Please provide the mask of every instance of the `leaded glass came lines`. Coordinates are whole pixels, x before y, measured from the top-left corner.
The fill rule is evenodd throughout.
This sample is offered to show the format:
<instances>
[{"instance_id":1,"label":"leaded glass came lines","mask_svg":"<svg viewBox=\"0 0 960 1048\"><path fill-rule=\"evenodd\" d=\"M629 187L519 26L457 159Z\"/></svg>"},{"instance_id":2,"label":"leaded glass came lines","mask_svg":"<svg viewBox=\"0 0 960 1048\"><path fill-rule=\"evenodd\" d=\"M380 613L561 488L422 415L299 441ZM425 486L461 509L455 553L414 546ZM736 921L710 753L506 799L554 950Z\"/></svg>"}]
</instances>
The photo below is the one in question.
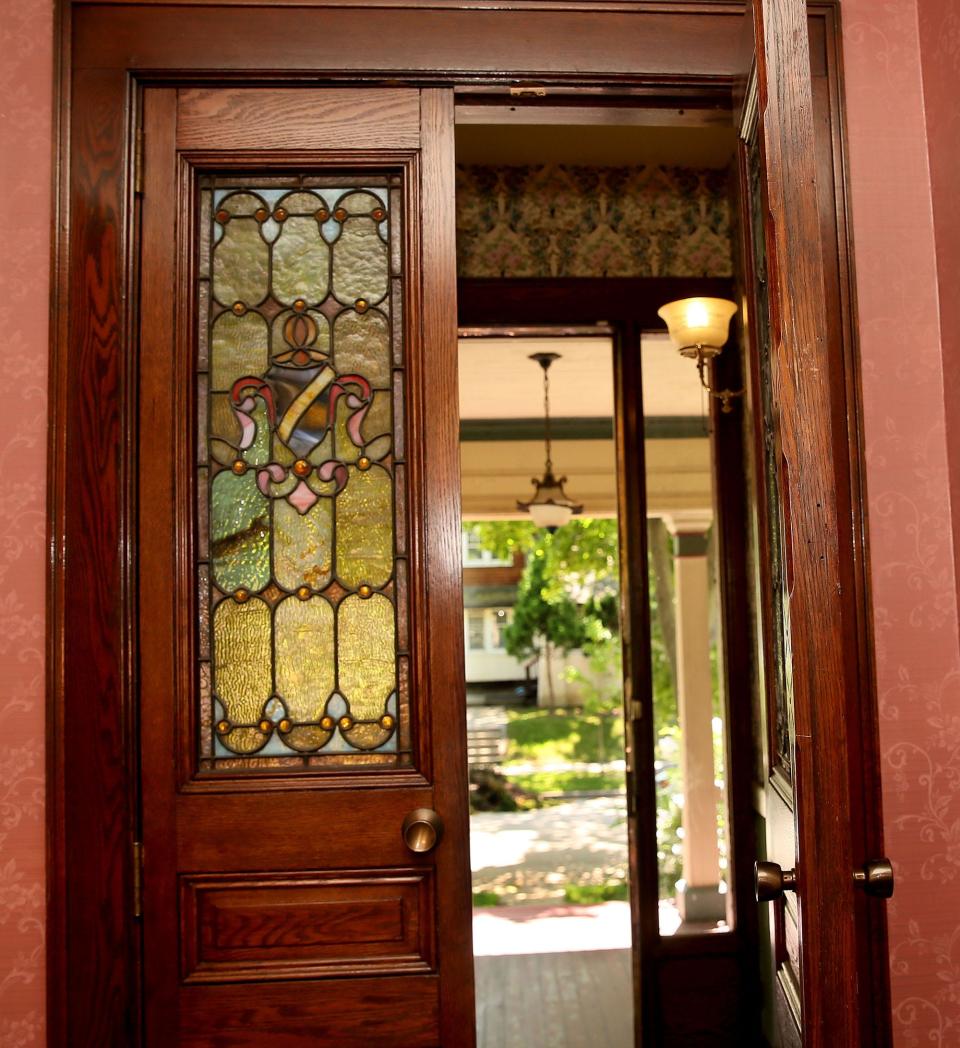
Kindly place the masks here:
<instances>
[{"instance_id":1,"label":"leaded glass came lines","mask_svg":"<svg viewBox=\"0 0 960 1048\"><path fill-rule=\"evenodd\" d=\"M398 543L396 518L406 503L402 489L402 334L399 317L401 268L399 176L365 176L353 186L343 179L303 176L245 185L229 178L205 177L200 184L198 407L198 542L201 768L309 767L331 763L370 766L408 762L397 737L408 745L405 653L397 649L398 621L404 623L406 552Z\"/></svg>"}]
</instances>

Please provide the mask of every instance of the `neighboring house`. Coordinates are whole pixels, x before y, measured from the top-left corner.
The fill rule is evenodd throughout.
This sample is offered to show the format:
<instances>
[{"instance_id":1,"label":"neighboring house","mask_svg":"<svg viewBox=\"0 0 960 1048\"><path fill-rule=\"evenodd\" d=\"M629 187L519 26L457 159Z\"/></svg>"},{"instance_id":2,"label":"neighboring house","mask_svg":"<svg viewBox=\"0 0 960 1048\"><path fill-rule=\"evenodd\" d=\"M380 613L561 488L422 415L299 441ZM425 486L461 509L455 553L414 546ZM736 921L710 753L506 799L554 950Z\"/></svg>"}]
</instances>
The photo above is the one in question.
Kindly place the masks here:
<instances>
[{"instance_id":1,"label":"neighboring house","mask_svg":"<svg viewBox=\"0 0 960 1048\"><path fill-rule=\"evenodd\" d=\"M565 653L555 649L548 655L544 651L524 662L506 653L504 631L512 621L517 588L523 569L523 555L518 553L511 561L497 559L488 551L483 549L475 536L465 527L463 535L464 632L467 699L469 705L507 705L534 704L548 707L577 705L583 700L582 687L577 679L569 679L568 668L589 679L591 672L587 660L581 651Z\"/></svg>"},{"instance_id":2,"label":"neighboring house","mask_svg":"<svg viewBox=\"0 0 960 1048\"><path fill-rule=\"evenodd\" d=\"M518 552L511 561L495 559L489 551L482 549L475 535L465 528L463 534L463 564L465 667L468 703L472 705L521 704L529 702L536 694L535 659L532 665L526 665L506 652L503 635L506 627L512 620L517 586L523 570L523 557Z\"/></svg>"}]
</instances>

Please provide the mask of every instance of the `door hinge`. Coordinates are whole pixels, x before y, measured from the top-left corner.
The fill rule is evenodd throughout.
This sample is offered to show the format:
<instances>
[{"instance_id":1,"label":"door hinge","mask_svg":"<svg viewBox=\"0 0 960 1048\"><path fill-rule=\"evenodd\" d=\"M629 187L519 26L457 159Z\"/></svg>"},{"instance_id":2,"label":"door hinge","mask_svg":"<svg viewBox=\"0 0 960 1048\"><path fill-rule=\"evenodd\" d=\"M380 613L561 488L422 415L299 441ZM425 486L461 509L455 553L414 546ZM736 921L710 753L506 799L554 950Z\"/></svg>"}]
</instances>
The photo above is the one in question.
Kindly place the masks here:
<instances>
[{"instance_id":1,"label":"door hinge","mask_svg":"<svg viewBox=\"0 0 960 1048\"><path fill-rule=\"evenodd\" d=\"M142 891L143 869L143 847L141 842L135 840L132 845L133 873L133 917L142 917Z\"/></svg>"},{"instance_id":2,"label":"door hinge","mask_svg":"<svg viewBox=\"0 0 960 1048\"><path fill-rule=\"evenodd\" d=\"M143 129L136 129L134 145L133 171L134 193L138 196L142 196L144 189L144 176L143 172L144 164L144 139L145 137Z\"/></svg>"}]
</instances>

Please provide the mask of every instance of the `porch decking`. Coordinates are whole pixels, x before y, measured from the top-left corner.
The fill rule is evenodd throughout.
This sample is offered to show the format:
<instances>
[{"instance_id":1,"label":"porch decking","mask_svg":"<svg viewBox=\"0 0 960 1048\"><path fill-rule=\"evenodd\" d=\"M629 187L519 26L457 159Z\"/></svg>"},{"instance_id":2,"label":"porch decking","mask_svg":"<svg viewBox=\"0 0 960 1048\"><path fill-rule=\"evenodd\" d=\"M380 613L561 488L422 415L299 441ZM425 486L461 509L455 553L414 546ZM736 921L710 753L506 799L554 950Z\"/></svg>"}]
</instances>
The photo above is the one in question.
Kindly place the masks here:
<instances>
[{"instance_id":1,"label":"porch decking","mask_svg":"<svg viewBox=\"0 0 960 1048\"><path fill-rule=\"evenodd\" d=\"M475 957L478 1048L629 1048L633 1045L631 975L631 951L626 949Z\"/></svg>"}]
</instances>

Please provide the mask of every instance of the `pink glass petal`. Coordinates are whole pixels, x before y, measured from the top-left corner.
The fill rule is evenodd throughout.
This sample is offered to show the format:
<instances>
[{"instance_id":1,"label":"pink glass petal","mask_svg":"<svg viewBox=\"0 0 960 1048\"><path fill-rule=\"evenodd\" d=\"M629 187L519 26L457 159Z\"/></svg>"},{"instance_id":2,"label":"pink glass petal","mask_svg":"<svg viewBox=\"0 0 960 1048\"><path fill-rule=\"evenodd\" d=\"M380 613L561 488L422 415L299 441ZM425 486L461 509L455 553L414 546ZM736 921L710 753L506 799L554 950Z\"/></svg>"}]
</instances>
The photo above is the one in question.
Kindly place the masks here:
<instances>
[{"instance_id":1,"label":"pink glass petal","mask_svg":"<svg viewBox=\"0 0 960 1048\"><path fill-rule=\"evenodd\" d=\"M305 482L301 480L295 489L287 497L290 504L294 506L302 516L318 501L318 496L313 492Z\"/></svg>"}]
</instances>

